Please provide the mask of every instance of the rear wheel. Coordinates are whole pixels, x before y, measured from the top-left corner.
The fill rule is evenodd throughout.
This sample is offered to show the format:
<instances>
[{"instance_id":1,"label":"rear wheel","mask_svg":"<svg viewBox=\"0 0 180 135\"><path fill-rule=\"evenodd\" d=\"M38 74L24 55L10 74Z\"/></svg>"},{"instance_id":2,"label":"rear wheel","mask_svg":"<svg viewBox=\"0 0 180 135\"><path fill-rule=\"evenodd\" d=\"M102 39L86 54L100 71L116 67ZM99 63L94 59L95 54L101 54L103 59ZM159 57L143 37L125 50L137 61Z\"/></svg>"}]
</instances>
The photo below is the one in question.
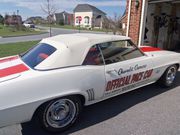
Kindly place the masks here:
<instances>
[{"instance_id":1,"label":"rear wheel","mask_svg":"<svg viewBox=\"0 0 180 135\"><path fill-rule=\"evenodd\" d=\"M82 108L81 100L79 98L75 97L66 97L54 100L53 100L43 105L43 106L39 114L40 121L43 127L44 128L48 131L53 132L60 132L65 130L74 124L78 117Z\"/></svg>"},{"instance_id":2,"label":"rear wheel","mask_svg":"<svg viewBox=\"0 0 180 135\"><path fill-rule=\"evenodd\" d=\"M164 87L168 87L172 86L176 77L177 71L177 66L175 65L173 65L168 68L160 79L159 81L160 85Z\"/></svg>"}]
</instances>

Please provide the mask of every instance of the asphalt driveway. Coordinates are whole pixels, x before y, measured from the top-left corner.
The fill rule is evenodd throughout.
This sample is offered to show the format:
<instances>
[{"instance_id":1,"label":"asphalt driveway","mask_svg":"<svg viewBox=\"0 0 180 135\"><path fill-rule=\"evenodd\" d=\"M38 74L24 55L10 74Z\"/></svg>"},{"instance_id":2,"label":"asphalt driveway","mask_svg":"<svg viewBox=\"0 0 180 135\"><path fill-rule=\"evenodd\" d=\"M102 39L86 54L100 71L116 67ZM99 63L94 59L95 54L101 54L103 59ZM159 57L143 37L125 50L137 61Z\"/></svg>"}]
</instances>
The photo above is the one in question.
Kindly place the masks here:
<instances>
[{"instance_id":1,"label":"asphalt driveway","mask_svg":"<svg viewBox=\"0 0 180 135\"><path fill-rule=\"evenodd\" d=\"M75 135L176 135L180 134L180 76L180 72L178 72L178 76L175 83L174 87L169 89L161 88L155 84L145 87L139 89L116 97L96 104L85 108L82 114L80 119L74 127L65 132L57 135L64 135L68 134ZM52 135L41 130L41 128L35 126L35 124L31 122L32 123L26 123L21 126L20 125L8 127L4 128L0 130L0 135Z\"/></svg>"}]
</instances>

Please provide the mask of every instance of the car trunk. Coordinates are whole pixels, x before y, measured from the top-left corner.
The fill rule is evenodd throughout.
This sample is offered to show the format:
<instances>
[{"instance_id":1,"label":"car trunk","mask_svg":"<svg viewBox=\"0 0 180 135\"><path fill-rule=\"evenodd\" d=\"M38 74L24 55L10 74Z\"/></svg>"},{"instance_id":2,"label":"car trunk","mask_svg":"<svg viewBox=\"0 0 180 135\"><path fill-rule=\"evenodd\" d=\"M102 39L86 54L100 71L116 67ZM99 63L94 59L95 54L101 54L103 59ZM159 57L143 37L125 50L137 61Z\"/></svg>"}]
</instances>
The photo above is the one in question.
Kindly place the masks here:
<instances>
[{"instance_id":1,"label":"car trunk","mask_svg":"<svg viewBox=\"0 0 180 135\"><path fill-rule=\"evenodd\" d=\"M13 56L11 57L1 58L0 61L0 83L8 80L14 79L20 76L22 72L28 71L29 69L18 56Z\"/></svg>"}]
</instances>

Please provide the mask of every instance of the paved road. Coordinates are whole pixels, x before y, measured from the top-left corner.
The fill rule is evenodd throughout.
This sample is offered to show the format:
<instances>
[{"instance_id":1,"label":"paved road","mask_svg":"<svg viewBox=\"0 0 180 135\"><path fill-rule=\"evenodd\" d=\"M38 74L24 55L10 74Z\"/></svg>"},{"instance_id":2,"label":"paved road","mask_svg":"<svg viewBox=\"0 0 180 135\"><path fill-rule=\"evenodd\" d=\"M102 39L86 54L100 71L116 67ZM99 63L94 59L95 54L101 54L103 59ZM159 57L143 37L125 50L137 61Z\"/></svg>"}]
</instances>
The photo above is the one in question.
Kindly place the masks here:
<instances>
[{"instance_id":1,"label":"paved road","mask_svg":"<svg viewBox=\"0 0 180 135\"><path fill-rule=\"evenodd\" d=\"M73 135L179 135L180 133L180 72L178 72L178 76L174 87L170 89L163 89L156 85L151 85L119 96L85 108L80 119L75 126L68 130L68 131L57 135L64 135L68 134ZM0 130L0 135L53 135L43 132L39 127L35 127L33 123L27 123L20 126L20 125L4 128Z\"/></svg>"},{"instance_id":2,"label":"paved road","mask_svg":"<svg viewBox=\"0 0 180 135\"><path fill-rule=\"evenodd\" d=\"M40 39L49 37L49 33L44 33L46 34L34 35L26 36L14 37L4 38L0 38L0 44L7 43L19 42L26 41L31 41L42 40ZM56 28L52 28L52 34L53 36L61 34L68 34L77 33L80 31L76 30L66 29ZM81 33L104 33L102 32L86 31L85 31L81 31ZM47 31L47 27L40 27L46 29Z\"/></svg>"}]
</instances>

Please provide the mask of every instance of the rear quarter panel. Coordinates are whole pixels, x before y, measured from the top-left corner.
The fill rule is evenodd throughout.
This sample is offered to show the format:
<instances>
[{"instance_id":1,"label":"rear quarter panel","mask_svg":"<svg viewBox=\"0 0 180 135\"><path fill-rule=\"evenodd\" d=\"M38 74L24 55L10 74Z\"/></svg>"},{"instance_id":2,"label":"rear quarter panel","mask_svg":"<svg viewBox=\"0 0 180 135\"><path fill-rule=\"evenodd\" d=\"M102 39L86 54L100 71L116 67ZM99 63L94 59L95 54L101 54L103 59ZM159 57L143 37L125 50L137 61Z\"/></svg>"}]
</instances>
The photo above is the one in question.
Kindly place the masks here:
<instances>
[{"instance_id":1,"label":"rear quarter panel","mask_svg":"<svg viewBox=\"0 0 180 135\"><path fill-rule=\"evenodd\" d=\"M33 114L38 107L43 103L52 99L70 95L79 94L84 96L86 100L84 104L88 104L88 96L87 89L93 89L95 94L94 100L98 99L102 97L104 92L105 86L104 66L79 66L77 67L65 68L61 69L46 71L35 71L27 72L23 73L20 77L15 79L0 83L0 127L3 126L28 121L32 118Z\"/></svg>"}]
</instances>

